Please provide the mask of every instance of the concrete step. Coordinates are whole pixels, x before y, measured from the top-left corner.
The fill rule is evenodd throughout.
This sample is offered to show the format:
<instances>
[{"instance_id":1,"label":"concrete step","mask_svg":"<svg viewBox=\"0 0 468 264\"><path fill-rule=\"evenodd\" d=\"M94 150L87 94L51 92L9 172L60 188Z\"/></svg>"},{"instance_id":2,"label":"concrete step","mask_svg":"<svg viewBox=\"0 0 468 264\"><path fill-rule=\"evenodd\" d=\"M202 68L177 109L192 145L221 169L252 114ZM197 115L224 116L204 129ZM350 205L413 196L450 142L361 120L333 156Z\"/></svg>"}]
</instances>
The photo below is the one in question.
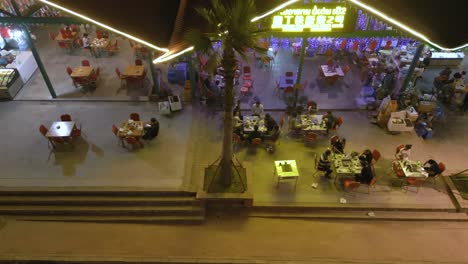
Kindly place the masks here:
<instances>
[{"instance_id":1,"label":"concrete step","mask_svg":"<svg viewBox=\"0 0 468 264\"><path fill-rule=\"evenodd\" d=\"M30 205L24 206L4 205L0 205L0 215L8 216L19 215L60 215L83 216L164 216L198 215L204 215L204 208L201 206L127 206L72 206L63 205L65 206L51 205Z\"/></svg>"},{"instance_id":2,"label":"concrete step","mask_svg":"<svg viewBox=\"0 0 468 264\"><path fill-rule=\"evenodd\" d=\"M201 201L197 200L193 197L187 196L172 196L166 197L160 196L152 197L142 196L128 197L98 196L69 195L65 196L60 195L52 196L45 196L23 195L22 196L12 195L5 196L0 195L0 205L66 205L70 206L85 205L102 205L111 206L134 205L200 205Z\"/></svg>"},{"instance_id":3,"label":"concrete step","mask_svg":"<svg viewBox=\"0 0 468 264\"><path fill-rule=\"evenodd\" d=\"M142 224L147 223L170 224L200 224L204 222L205 218L204 216L198 215L172 216L77 216L61 215L57 215L49 216L51 215L33 216L30 215L26 216L15 216L14 219L22 221L37 221L60 222L82 222L105 223L140 223Z\"/></svg>"},{"instance_id":4,"label":"concrete step","mask_svg":"<svg viewBox=\"0 0 468 264\"><path fill-rule=\"evenodd\" d=\"M253 210L248 213L249 217L277 218L282 219L298 219L321 220L366 220L403 221L445 221L468 222L468 216L466 213L444 212L422 212L400 211L370 211L356 210L358 211L348 210L339 211L335 210L321 210L302 212L284 212L262 211L257 211Z\"/></svg>"},{"instance_id":5,"label":"concrete step","mask_svg":"<svg viewBox=\"0 0 468 264\"><path fill-rule=\"evenodd\" d=\"M90 189L68 188L43 188L39 190L33 190L21 188L0 188L0 197L17 196L88 196L97 196L120 197L195 197L196 193L192 192L178 191L160 191L150 190L142 189L144 190L112 189Z\"/></svg>"}]
</instances>

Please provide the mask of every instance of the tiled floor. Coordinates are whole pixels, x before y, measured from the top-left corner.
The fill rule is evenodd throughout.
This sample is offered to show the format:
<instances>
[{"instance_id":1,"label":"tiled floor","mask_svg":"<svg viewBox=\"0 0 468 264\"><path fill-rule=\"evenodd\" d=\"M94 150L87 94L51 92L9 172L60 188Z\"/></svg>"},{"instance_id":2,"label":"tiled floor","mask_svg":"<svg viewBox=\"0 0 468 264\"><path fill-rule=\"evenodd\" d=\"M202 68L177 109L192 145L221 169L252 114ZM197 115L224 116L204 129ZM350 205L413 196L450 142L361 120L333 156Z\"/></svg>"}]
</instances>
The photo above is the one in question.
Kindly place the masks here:
<instances>
[{"instance_id":1,"label":"tiled floor","mask_svg":"<svg viewBox=\"0 0 468 264\"><path fill-rule=\"evenodd\" d=\"M120 85L120 81L115 72L115 68L119 68L123 72L127 66L134 64L135 58L131 47L128 40L114 34L109 35L112 41L117 40L120 50L117 54L110 56L105 55L98 58L93 57L88 51L78 48L69 54L60 48L57 43L49 38L48 32L56 33L59 32L60 25L40 27L34 32L37 38L36 44L40 55L56 93L59 98L102 98L111 97L115 99L135 99L139 97L147 97L152 85L152 78L148 60L143 60L147 74L147 79L144 88L131 88L119 90ZM101 76L97 88L93 91L80 90L74 87L71 80L66 71L67 66L73 68L80 65L83 59L89 60L91 65L96 68L100 66L101 72ZM41 74L38 69L31 78L21 90L15 99L52 99ZM90 39L95 37L94 28L90 34ZM83 27L81 32L84 32Z\"/></svg>"}]
</instances>

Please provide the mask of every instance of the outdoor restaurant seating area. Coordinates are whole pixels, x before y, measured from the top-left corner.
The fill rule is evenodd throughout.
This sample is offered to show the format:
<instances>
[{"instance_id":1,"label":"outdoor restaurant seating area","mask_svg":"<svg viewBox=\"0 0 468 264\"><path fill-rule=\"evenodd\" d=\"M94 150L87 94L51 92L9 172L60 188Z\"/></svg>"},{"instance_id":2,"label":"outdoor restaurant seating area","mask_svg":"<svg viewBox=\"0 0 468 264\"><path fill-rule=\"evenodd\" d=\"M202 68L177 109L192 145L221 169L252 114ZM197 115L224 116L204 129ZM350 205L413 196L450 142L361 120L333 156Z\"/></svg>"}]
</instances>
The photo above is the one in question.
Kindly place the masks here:
<instances>
[{"instance_id":1,"label":"outdoor restaurant seating area","mask_svg":"<svg viewBox=\"0 0 468 264\"><path fill-rule=\"evenodd\" d=\"M151 122L145 122L140 119L140 115L137 113L131 113L128 119L122 122L120 126L112 125L112 132L117 138L120 145L126 149L133 150L144 147L144 142L149 142L155 139L159 133L159 123L155 118L151 118ZM73 121L71 115L67 114L62 114L60 117L60 121L53 121L49 128L43 124L39 126L39 131L45 138L48 142L49 148L53 151L60 151L69 146L73 150L75 141L85 135L82 131L82 126Z\"/></svg>"}]
</instances>

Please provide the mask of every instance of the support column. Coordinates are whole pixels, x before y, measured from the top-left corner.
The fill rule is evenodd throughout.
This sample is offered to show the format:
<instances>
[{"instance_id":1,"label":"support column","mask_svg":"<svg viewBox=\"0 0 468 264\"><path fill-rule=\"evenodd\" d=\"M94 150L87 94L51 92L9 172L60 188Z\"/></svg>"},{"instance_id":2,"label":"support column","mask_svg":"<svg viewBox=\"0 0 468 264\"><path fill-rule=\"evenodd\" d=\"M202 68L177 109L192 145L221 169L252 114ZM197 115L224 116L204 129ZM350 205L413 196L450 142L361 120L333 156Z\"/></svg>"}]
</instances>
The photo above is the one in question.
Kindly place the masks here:
<instances>
[{"instance_id":1,"label":"support column","mask_svg":"<svg viewBox=\"0 0 468 264\"><path fill-rule=\"evenodd\" d=\"M306 46L308 45L307 41L307 37L303 37L300 56L300 61L297 74L296 83L294 91L294 108L296 108L298 99L298 87L301 83L303 69L304 61Z\"/></svg>"},{"instance_id":2,"label":"support column","mask_svg":"<svg viewBox=\"0 0 468 264\"><path fill-rule=\"evenodd\" d=\"M423 50L425 45L422 42L418 47L415 54L403 84L401 88L400 89L399 93L402 93L406 91L410 82L415 69L418 63Z\"/></svg>"},{"instance_id":3,"label":"support column","mask_svg":"<svg viewBox=\"0 0 468 264\"><path fill-rule=\"evenodd\" d=\"M153 56L153 51L149 50L148 53L148 58L153 84L151 92L151 95L154 96L159 94L159 85L160 85L159 81L159 77L160 77L158 73L154 68L154 65L152 61Z\"/></svg>"},{"instance_id":4,"label":"support column","mask_svg":"<svg viewBox=\"0 0 468 264\"><path fill-rule=\"evenodd\" d=\"M43 64L38 52L34 44L30 34L26 25L22 24L21 28L26 37L29 46L35 59L39 69L43 77L47 87L53 99L57 97L54 89ZM16 1L11 1L12 6L15 12L17 17L21 17L21 13L17 4Z\"/></svg>"},{"instance_id":5,"label":"support column","mask_svg":"<svg viewBox=\"0 0 468 264\"><path fill-rule=\"evenodd\" d=\"M197 85L196 80L196 72L193 61L192 52L189 56L188 54L188 60L189 76L191 87L191 97L194 98L195 98Z\"/></svg>"}]
</instances>

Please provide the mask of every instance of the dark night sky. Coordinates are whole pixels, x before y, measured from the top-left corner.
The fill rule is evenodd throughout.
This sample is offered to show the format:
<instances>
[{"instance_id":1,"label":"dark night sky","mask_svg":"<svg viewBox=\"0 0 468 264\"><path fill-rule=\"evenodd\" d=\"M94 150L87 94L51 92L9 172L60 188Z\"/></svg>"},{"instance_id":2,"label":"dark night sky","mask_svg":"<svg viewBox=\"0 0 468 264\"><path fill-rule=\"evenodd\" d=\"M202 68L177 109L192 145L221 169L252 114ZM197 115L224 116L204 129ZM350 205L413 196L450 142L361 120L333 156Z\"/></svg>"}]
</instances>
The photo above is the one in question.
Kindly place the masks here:
<instances>
[{"instance_id":1,"label":"dark night sky","mask_svg":"<svg viewBox=\"0 0 468 264\"><path fill-rule=\"evenodd\" d=\"M167 46L175 20L180 0L62 0L54 1L72 9L83 13L95 19L137 36L152 43L163 46ZM360 0L419 31L437 43L450 47L455 47L468 42L468 31L466 27L466 17L462 3L468 0ZM210 0L188 0L188 5L186 17L190 19L185 24L191 27L199 21L194 16L193 6L203 6L209 4ZM258 13L264 12L287 0L256 0Z\"/></svg>"}]
</instances>

